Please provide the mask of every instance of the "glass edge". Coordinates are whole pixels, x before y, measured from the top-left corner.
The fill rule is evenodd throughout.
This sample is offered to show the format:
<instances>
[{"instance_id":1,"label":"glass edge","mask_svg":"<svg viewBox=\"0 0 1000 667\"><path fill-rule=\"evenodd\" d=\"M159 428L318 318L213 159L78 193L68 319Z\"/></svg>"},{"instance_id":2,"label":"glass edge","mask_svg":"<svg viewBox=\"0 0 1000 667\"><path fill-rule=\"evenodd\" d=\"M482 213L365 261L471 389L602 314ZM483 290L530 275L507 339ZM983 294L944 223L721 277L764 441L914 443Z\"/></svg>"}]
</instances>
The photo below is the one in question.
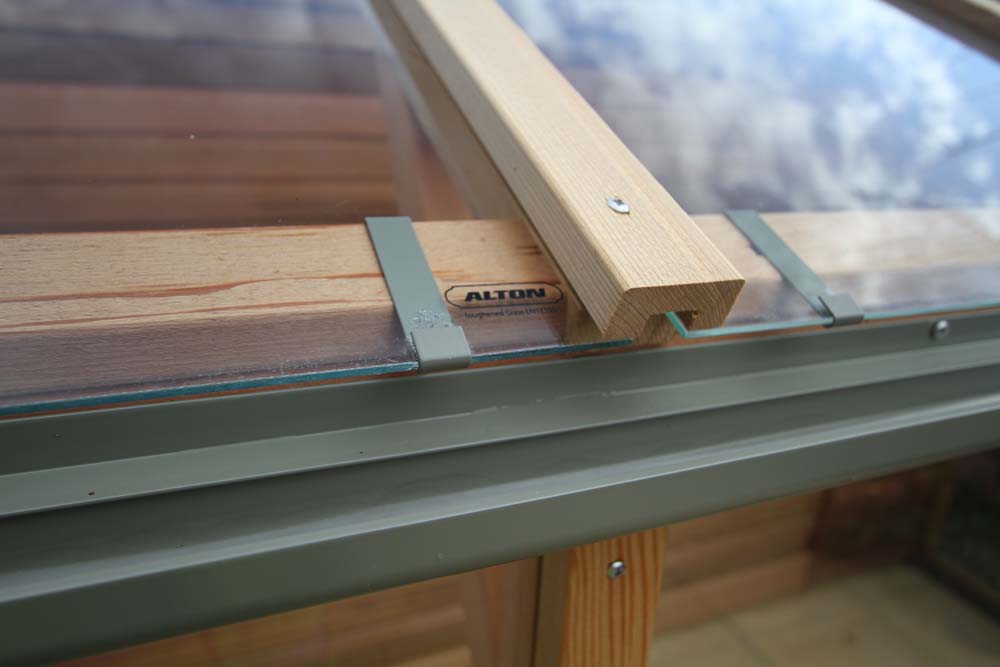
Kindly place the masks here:
<instances>
[{"instance_id":1,"label":"glass edge","mask_svg":"<svg viewBox=\"0 0 1000 667\"><path fill-rule=\"evenodd\" d=\"M377 376L418 370L418 364L415 360L329 371L302 373L229 381L192 384L184 386L88 395L81 397L0 405L0 417L9 417L86 408L111 407L120 404L178 398L186 396L205 395L342 379ZM632 344L630 339L583 344L547 346L533 349L478 354L471 357L471 363L476 364L616 348Z\"/></svg>"},{"instance_id":2,"label":"glass edge","mask_svg":"<svg viewBox=\"0 0 1000 667\"><path fill-rule=\"evenodd\" d=\"M671 311L664 315L683 338L692 340L750 333L759 333L783 330L832 325L833 319L829 317L819 317L812 319L791 320L760 324L728 326L702 330L688 330L678 316ZM1000 299L943 305L938 307L930 307L875 311L866 311L863 322L870 321L882 321L901 318L938 315L965 311L995 309L1000 307Z\"/></svg>"},{"instance_id":3,"label":"glass edge","mask_svg":"<svg viewBox=\"0 0 1000 667\"><path fill-rule=\"evenodd\" d=\"M832 317L822 317L794 320L787 320L770 323L739 325L729 327L725 326L716 328L700 330L688 330L678 316L672 312L665 313L668 320L684 339L703 339L750 333L757 333L818 326L828 326L833 323Z\"/></svg>"},{"instance_id":4,"label":"glass edge","mask_svg":"<svg viewBox=\"0 0 1000 667\"><path fill-rule=\"evenodd\" d=\"M356 368L255 378L251 379L195 384L174 387L101 394L72 398L6 405L0 406L0 417L4 417L94 407L112 406L117 404L176 398L186 396L220 393L313 382L396 373L416 370L418 365L414 360Z\"/></svg>"}]
</instances>

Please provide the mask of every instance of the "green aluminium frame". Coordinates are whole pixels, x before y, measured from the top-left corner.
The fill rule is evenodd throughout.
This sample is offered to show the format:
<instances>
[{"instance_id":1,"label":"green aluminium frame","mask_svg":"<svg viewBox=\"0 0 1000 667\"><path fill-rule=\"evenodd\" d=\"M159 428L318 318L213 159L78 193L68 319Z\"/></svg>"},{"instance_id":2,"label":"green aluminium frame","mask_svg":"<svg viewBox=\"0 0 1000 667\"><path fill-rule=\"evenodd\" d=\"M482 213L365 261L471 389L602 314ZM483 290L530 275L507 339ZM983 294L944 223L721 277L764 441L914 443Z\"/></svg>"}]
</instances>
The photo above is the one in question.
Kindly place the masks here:
<instances>
[{"instance_id":1,"label":"green aluminium frame","mask_svg":"<svg viewBox=\"0 0 1000 667\"><path fill-rule=\"evenodd\" d=\"M996 446L1000 429L1000 314L953 317L947 338L930 336L933 320L921 320L550 361L5 420L0 423L0 628L0 663L36 663L94 652L503 562L730 508L955 457Z\"/></svg>"}]
</instances>

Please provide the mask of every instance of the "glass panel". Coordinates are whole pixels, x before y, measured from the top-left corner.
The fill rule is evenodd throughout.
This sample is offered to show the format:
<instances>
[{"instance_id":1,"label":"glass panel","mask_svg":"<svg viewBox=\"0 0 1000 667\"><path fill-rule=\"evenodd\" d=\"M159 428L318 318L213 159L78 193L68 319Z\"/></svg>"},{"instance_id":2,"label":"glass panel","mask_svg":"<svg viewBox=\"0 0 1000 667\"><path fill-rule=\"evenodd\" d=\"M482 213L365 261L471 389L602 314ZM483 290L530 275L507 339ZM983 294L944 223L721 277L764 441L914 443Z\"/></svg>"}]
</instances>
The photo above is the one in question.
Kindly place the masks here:
<instances>
[{"instance_id":1,"label":"glass panel","mask_svg":"<svg viewBox=\"0 0 1000 667\"><path fill-rule=\"evenodd\" d=\"M373 215L408 214L416 219L461 220L472 217L405 103L390 66L376 53L377 36L353 2L234 3L217 0L75 2L10 0L0 19L0 415L412 371L416 365L374 266L351 269L357 250L311 234ZM780 36L805 33L819 10L775 2L695 4L522 3L506 3L561 68L691 212L701 227L750 280L724 329L682 333L695 338L827 324L718 211L736 205L768 210L997 206L995 67L989 61L894 10L867 1L830 11L839 28L807 47ZM914 226L842 223L815 213L796 219L765 216L836 290L850 291L873 316L997 300L996 216L964 213ZM449 297L452 318L466 330L476 363L621 346L629 341L564 346L565 288L523 229L516 262L498 262L487 246L481 258L455 266L482 238L427 251L444 294L536 286L545 296L479 308ZM349 284L370 295L361 308L340 308ZM856 260L848 271L824 263L823 251ZM293 237L305 244L284 263L274 252L289 253ZM937 64L896 71L919 56ZM880 236L909 239L897 247L878 244ZM879 255L906 250L907 260ZM876 34L854 34L842 22ZM182 246L164 251L166 236ZM470 221L473 236L488 228Z\"/></svg>"},{"instance_id":2,"label":"glass panel","mask_svg":"<svg viewBox=\"0 0 1000 667\"><path fill-rule=\"evenodd\" d=\"M681 0L674 2L587 0L500 0L502 4L593 107L748 278L748 286L723 328L688 332L676 317L670 316L684 336L693 338L827 324L832 320L814 313L718 215L725 209L752 209L765 212L803 212L797 217L763 216L826 282L831 292L849 292L871 319L1000 305L1000 245L997 240L1000 200L1000 66L991 59L895 7L876 0L819 0L805 4L791 0ZM908 212L863 216L863 211Z\"/></svg>"},{"instance_id":3,"label":"glass panel","mask_svg":"<svg viewBox=\"0 0 1000 667\"><path fill-rule=\"evenodd\" d=\"M391 68L380 58L377 33L356 2L230 2L226 0L102 0L98 2L8 0L0 12L0 344L0 415L412 371L417 367L373 262L357 269L358 243L368 244L361 223L366 216L404 214L419 219L464 220L471 216L410 112ZM452 308L468 332L476 362L583 349L561 345L564 302L473 314ZM312 234L334 223L351 223L358 231L347 244ZM456 281L454 267L443 261L442 288L490 281L490 271ZM552 280L546 270L513 277L518 280ZM346 296L357 300L357 307L341 308ZM291 253L295 261L282 261L274 252Z\"/></svg>"},{"instance_id":4,"label":"glass panel","mask_svg":"<svg viewBox=\"0 0 1000 667\"><path fill-rule=\"evenodd\" d=\"M823 278L831 292L848 292L866 312L868 320L938 311L974 308L1000 307L1000 210L954 211L857 212L809 216L777 215L768 217L774 228L797 253ZM820 225L834 233L815 230Z\"/></svg>"},{"instance_id":5,"label":"glass panel","mask_svg":"<svg viewBox=\"0 0 1000 667\"><path fill-rule=\"evenodd\" d=\"M709 338L722 335L744 334L799 327L825 326L832 322L831 318L817 314L808 303L754 247L738 228L723 216L695 216L696 223L748 281L728 317L724 327L704 330L688 330L680 319L671 312L666 316L684 338Z\"/></svg>"},{"instance_id":6,"label":"glass panel","mask_svg":"<svg viewBox=\"0 0 1000 667\"><path fill-rule=\"evenodd\" d=\"M502 5L689 213L717 213L730 207L771 211L876 208L944 208L1000 205L1000 68L992 60L890 5L876 0L734 0L650 2L641 0L502 0Z\"/></svg>"}]
</instances>

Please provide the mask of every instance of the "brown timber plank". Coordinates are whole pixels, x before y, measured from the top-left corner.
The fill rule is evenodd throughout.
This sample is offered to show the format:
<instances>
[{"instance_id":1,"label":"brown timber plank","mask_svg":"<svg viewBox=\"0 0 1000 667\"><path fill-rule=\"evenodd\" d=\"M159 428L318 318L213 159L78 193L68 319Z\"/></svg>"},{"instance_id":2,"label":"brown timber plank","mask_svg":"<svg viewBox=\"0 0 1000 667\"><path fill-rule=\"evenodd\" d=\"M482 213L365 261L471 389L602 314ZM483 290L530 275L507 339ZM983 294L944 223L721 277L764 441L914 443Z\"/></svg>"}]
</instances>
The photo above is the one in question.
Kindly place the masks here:
<instances>
[{"instance_id":1,"label":"brown timber plank","mask_svg":"<svg viewBox=\"0 0 1000 667\"><path fill-rule=\"evenodd\" d=\"M339 48L335 45L316 47L274 46L193 39L149 39L69 32L30 31L0 28L0 81L66 83L107 85L188 87L227 90L292 91L322 93L374 94L376 90L373 52Z\"/></svg>"},{"instance_id":2,"label":"brown timber plank","mask_svg":"<svg viewBox=\"0 0 1000 667\"><path fill-rule=\"evenodd\" d=\"M110 132L175 133L183 137L217 134L253 134L367 136L384 136L386 127L378 95L278 93L206 90L178 87L151 88L123 86L91 86L67 84L2 83L0 87L0 131L8 133L73 132Z\"/></svg>"},{"instance_id":3,"label":"brown timber plank","mask_svg":"<svg viewBox=\"0 0 1000 667\"><path fill-rule=\"evenodd\" d=\"M755 565L696 581L686 585L666 590L661 594L656 615L656 632L664 632L677 627L699 623L721 614L748 608L765 601L804 590L812 581L812 572L816 556L810 551L803 549L791 554Z\"/></svg>"},{"instance_id":4,"label":"brown timber plank","mask_svg":"<svg viewBox=\"0 0 1000 667\"><path fill-rule=\"evenodd\" d=\"M817 513L813 510L776 518L760 525L736 529L730 532L681 545L668 551L665 563L664 580L664 590L675 588L703 579L763 563L806 548L815 528Z\"/></svg>"},{"instance_id":5,"label":"brown timber plank","mask_svg":"<svg viewBox=\"0 0 1000 667\"><path fill-rule=\"evenodd\" d=\"M98 185L0 185L0 232L65 231L76 229L137 229L188 226L224 226L254 224L271 225L358 221L369 215L394 215L396 211L395 194L391 181L355 181L337 180L313 182L292 181L276 182L114 184Z\"/></svg>"},{"instance_id":6,"label":"brown timber plank","mask_svg":"<svg viewBox=\"0 0 1000 667\"><path fill-rule=\"evenodd\" d=\"M121 386L161 380L182 381L259 369L292 370L355 361L397 358L403 348L391 304L367 236L360 223L340 226L235 228L152 232L98 232L9 235L0 245L0 342L9 372L0 376L0 396L37 391ZM560 285L560 279L523 222L496 220L417 223L417 232L442 291L457 285L538 282ZM531 341L561 342L564 301L550 313L524 318L466 319L468 311L453 309L475 349L513 349ZM760 509L750 509L739 525L711 528L720 520L710 517L676 525L672 539L676 549L691 537L751 525ZM831 253L826 268L841 274L867 274L872 268L865 254ZM951 263L955 248L946 243L932 243L922 260L929 266ZM865 215L850 223L838 216L837 234L864 233L874 217ZM977 228L967 240L975 247L968 260L993 251L986 234ZM801 215L803 238L816 234L825 214ZM895 275L892 268L908 266L906 255L880 265L883 277ZM926 233L922 220L908 226L913 237ZM775 507L808 503L814 500L775 500ZM746 243L736 237L731 253L747 252ZM715 218L697 219L706 225L729 224ZM888 214L902 230L904 218ZM758 280L775 279L770 268Z\"/></svg>"},{"instance_id":7,"label":"brown timber plank","mask_svg":"<svg viewBox=\"0 0 1000 667\"><path fill-rule=\"evenodd\" d=\"M819 510L822 498L821 491L768 501L677 523L671 525L671 551L682 550L689 544L704 544L744 529L755 530L772 522L794 517L807 516L815 516Z\"/></svg>"},{"instance_id":8,"label":"brown timber plank","mask_svg":"<svg viewBox=\"0 0 1000 667\"><path fill-rule=\"evenodd\" d=\"M115 667L140 664L149 667L184 665L192 667L220 667L224 665L273 666L332 663L340 667L388 667L460 646L463 642L463 616L460 604L462 577L454 576L421 582L380 592L174 637L62 663L63 667Z\"/></svg>"},{"instance_id":9,"label":"brown timber plank","mask_svg":"<svg viewBox=\"0 0 1000 667\"><path fill-rule=\"evenodd\" d=\"M404 348L388 293L364 225L241 229L10 235L0 245L0 345L8 372L0 375L0 397L55 390L69 392L163 381L177 382L263 369L284 372L369 360L400 359ZM443 293L453 285L558 281L524 224L516 221L417 222L416 230ZM546 315L466 321L469 340L480 348L514 346L542 335L558 343L558 312Z\"/></svg>"},{"instance_id":10,"label":"brown timber plank","mask_svg":"<svg viewBox=\"0 0 1000 667\"><path fill-rule=\"evenodd\" d=\"M6 156L0 163L0 184L89 184L150 181L200 183L217 181L372 180L388 181L391 177L389 149L381 139L364 138L354 139L280 137L182 136L86 135L0 135L0 155Z\"/></svg>"},{"instance_id":11,"label":"brown timber plank","mask_svg":"<svg viewBox=\"0 0 1000 667\"><path fill-rule=\"evenodd\" d=\"M251 44L336 46L340 48L368 49L373 42L370 28L352 0L314 0L308 3L234 3L223 0L178 0L165 4L159 0L91 0L83 4L77 0L52 0L42 3L32 0L6 0L0 7L0 26L17 29L40 29L85 34L91 33L157 39L195 38Z\"/></svg>"}]
</instances>

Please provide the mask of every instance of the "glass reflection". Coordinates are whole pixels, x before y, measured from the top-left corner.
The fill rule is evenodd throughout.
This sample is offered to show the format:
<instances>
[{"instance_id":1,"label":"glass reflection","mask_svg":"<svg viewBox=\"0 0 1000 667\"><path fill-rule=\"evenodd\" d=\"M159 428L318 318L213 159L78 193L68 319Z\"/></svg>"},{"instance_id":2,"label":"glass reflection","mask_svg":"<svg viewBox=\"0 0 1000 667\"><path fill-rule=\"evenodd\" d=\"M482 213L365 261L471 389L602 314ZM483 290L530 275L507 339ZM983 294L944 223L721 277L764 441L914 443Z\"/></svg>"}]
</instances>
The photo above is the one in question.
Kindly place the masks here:
<instances>
[{"instance_id":1,"label":"glass reflection","mask_svg":"<svg viewBox=\"0 0 1000 667\"><path fill-rule=\"evenodd\" d=\"M765 211L893 208L950 208L1000 205L1000 67L990 59L895 8L873 0L693 0L501 0L507 10L689 213L717 212L725 208L751 208Z\"/></svg>"}]
</instances>

